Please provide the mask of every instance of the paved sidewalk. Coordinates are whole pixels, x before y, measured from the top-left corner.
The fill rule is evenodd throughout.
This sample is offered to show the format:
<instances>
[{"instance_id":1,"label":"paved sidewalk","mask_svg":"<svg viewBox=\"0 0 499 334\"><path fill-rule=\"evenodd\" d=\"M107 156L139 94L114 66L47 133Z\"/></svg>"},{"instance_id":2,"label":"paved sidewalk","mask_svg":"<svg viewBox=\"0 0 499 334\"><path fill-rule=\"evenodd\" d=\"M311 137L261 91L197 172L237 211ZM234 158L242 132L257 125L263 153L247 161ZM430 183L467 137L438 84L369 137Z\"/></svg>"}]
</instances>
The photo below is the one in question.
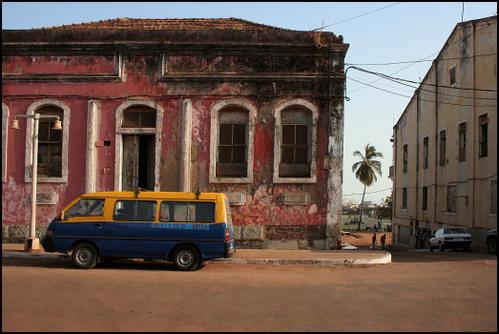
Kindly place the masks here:
<instances>
[{"instance_id":1,"label":"paved sidewalk","mask_svg":"<svg viewBox=\"0 0 499 334\"><path fill-rule=\"evenodd\" d=\"M228 259L222 259L210 260L216 262L240 264L306 264L329 265L357 265L386 264L391 262L391 254L386 251L378 250L374 251L370 250L355 250L351 251L345 250L281 250L259 249L237 249L235 255ZM55 253L47 253L43 251L37 252L28 252L24 251L24 245L19 243L2 243L2 258L45 258L50 259L67 257L67 255Z\"/></svg>"}]
</instances>

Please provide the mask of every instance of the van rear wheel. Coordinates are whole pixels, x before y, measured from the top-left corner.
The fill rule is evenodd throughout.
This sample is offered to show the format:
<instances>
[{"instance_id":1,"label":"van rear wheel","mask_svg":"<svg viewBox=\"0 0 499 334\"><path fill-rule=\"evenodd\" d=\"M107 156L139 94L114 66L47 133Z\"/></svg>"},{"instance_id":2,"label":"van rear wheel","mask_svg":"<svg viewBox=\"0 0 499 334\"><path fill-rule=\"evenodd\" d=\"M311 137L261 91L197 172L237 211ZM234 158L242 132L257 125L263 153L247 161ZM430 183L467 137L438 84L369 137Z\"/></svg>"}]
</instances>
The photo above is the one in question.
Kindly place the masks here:
<instances>
[{"instance_id":1,"label":"van rear wheel","mask_svg":"<svg viewBox=\"0 0 499 334\"><path fill-rule=\"evenodd\" d=\"M197 269L201 263L200 255L196 248L191 246L181 246L175 250L173 257L173 261L177 269L183 271L192 271Z\"/></svg>"},{"instance_id":2,"label":"van rear wheel","mask_svg":"<svg viewBox=\"0 0 499 334\"><path fill-rule=\"evenodd\" d=\"M75 265L79 268L84 269L89 269L94 268L98 261L98 254L97 250L93 244L89 243L80 243L73 249L72 254L72 260Z\"/></svg>"}]
</instances>

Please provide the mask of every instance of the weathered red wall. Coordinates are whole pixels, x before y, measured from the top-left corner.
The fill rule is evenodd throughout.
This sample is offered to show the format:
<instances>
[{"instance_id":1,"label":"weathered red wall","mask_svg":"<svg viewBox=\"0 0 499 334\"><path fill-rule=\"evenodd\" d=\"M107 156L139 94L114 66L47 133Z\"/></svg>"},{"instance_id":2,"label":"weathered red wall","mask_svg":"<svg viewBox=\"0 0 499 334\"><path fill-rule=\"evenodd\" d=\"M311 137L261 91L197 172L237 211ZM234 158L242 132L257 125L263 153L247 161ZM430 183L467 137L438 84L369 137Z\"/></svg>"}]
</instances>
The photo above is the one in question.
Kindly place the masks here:
<instances>
[{"instance_id":1,"label":"weathered red wall","mask_svg":"<svg viewBox=\"0 0 499 334\"><path fill-rule=\"evenodd\" d=\"M68 179L68 184L39 184L39 192L57 191L60 202L56 205L38 205L38 223L46 223L59 211L77 196L85 191L85 158L88 100L93 99L100 101L99 140L110 140L112 145L97 148L97 191L114 190L115 132L115 109L130 97L139 97L159 103L164 110L161 150L160 184L163 191L174 191L178 189L179 118L182 98L191 98L193 106L192 153L192 190L199 188L204 191L240 191L248 194L246 205L231 207L235 225L326 225L327 187L327 170L323 170L323 158L327 153L327 128L326 101L315 97L323 94L321 85L300 86L293 81L281 86L283 91L296 91L319 108L317 152L317 182L313 184L272 184L273 162L273 116L269 105L278 99L269 87L255 83L226 82L216 83L183 83L158 81L158 69L160 58L156 56L128 56L125 61L125 76L123 82L44 82L38 83L6 82L2 84L3 101L10 110L10 119L17 114L24 114L30 104L46 97L64 102L71 109ZM229 97L239 97L247 99L255 105L258 111L254 147L254 182L250 184L212 184L208 182L210 153L210 109L216 102ZM28 224L30 214L30 185L24 183L25 123L21 120L22 130L8 130L8 143L7 182L2 184L3 224ZM116 61L113 57L74 57L63 62L57 57L43 57L17 56L9 59L2 65L6 72L25 73L83 73L88 70L111 73ZM282 192L309 192L311 200L308 205L283 205L278 202Z\"/></svg>"}]
</instances>

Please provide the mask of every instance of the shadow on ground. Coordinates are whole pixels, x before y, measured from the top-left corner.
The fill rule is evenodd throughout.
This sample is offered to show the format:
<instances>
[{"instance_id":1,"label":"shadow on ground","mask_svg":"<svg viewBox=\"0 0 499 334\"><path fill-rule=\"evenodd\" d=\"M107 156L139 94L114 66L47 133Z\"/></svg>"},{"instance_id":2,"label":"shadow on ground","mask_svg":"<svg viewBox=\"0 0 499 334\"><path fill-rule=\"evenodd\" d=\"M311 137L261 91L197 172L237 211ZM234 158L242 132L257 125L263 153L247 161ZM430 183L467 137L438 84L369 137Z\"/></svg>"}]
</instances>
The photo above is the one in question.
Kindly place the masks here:
<instances>
[{"instance_id":1,"label":"shadow on ground","mask_svg":"<svg viewBox=\"0 0 499 334\"><path fill-rule=\"evenodd\" d=\"M119 260L112 263L100 263L91 270L108 269L135 270L167 271L178 271L173 264L165 261L155 260L151 261L126 259L124 260ZM76 268L69 258L58 258L54 259L34 258L30 259L22 258L2 258L2 266L32 267L47 268L55 269L54 268L77 270L84 270Z\"/></svg>"},{"instance_id":2,"label":"shadow on ground","mask_svg":"<svg viewBox=\"0 0 499 334\"><path fill-rule=\"evenodd\" d=\"M405 251L397 250L391 250L392 258L392 263L402 263L404 262L409 263L440 262L455 262L470 261L493 260L497 260L497 255L491 254L484 251L475 251L447 250L443 252L437 251L431 252L428 250L409 250Z\"/></svg>"}]
</instances>

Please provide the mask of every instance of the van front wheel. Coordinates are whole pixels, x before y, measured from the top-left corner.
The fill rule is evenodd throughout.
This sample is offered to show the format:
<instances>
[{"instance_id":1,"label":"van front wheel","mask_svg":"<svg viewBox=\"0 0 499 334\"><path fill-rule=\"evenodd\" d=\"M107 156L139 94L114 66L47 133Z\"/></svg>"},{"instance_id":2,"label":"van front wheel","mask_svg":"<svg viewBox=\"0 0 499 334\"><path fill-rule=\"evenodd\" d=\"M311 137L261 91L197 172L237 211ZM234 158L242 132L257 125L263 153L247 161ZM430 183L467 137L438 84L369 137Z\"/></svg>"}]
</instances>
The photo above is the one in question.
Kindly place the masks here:
<instances>
[{"instance_id":1,"label":"van front wheel","mask_svg":"<svg viewBox=\"0 0 499 334\"><path fill-rule=\"evenodd\" d=\"M89 243L80 243L73 249L72 256L72 260L75 265L79 268L84 269L89 269L93 268L97 264L98 258L98 253L96 247Z\"/></svg>"},{"instance_id":2,"label":"van front wheel","mask_svg":"<svg viewBox=\"0 0 499 334\"><path fill-rule=\"evenodd\" d=\"M199 253L195 247L189 246L181 246L175 250L173 257L173 261L177 269L184 271L191 271L195 270L199 267L200 263L200 257Z\"/></svg>"}]
</instances>

